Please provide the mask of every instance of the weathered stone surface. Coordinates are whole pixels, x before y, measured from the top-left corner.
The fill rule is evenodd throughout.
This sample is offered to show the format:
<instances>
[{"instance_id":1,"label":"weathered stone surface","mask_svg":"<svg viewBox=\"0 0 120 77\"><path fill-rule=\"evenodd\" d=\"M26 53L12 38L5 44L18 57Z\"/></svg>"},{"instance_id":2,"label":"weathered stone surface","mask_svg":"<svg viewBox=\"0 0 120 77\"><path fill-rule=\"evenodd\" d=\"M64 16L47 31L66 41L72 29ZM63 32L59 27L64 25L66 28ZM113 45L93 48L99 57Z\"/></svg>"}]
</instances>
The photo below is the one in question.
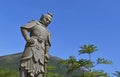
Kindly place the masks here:
<instances>
[{"instance_id":1,"label":"weathered stone surface","mask_svg":"<svg viewBox=\"0 0 120 77\"><path fill-rule=\"evenodd\" d=\"M20 77L46 77L46 68L49 57L48 52L50 45L51 47L50 40L50 33L46 27L51 23L52 18L52 14L48 13L43 15L42 15L39 22L34 20L31 21L27 23L28 24L22 26L21 29L22 34L26 41L26 43L24 51L21 58L20 65ZM28 32L30 32L30 35L28 35Z\"/></svg>"}]
</instances>

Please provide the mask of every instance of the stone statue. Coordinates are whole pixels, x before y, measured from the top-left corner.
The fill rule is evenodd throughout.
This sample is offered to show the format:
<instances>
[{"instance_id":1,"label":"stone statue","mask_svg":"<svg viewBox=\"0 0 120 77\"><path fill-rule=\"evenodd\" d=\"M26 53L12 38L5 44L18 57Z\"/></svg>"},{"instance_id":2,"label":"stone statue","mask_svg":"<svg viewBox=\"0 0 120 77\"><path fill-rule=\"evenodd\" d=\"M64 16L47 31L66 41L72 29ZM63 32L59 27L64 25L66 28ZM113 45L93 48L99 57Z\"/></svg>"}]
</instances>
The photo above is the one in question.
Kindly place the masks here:
<instances>
[{"instance_id":1,"label":"stone statue","mask_svg":"<svg viewBox=\"0 0 120 77\"><path fill-rule=\"evenodd\" d=\"M46 27L51 23L52 17L53 17L51 13L47 13L47 14L42 15L39 22L34 20L33 20L29 22L25 25L21 27L21 31L24 38L25 38L26 42L25 48L23 54L21 58L20 65L20 77L46 77L46 67L49 57L48 52L50 45L51 47L50 40L50 34Z\"/></svg>"}]
</instances>

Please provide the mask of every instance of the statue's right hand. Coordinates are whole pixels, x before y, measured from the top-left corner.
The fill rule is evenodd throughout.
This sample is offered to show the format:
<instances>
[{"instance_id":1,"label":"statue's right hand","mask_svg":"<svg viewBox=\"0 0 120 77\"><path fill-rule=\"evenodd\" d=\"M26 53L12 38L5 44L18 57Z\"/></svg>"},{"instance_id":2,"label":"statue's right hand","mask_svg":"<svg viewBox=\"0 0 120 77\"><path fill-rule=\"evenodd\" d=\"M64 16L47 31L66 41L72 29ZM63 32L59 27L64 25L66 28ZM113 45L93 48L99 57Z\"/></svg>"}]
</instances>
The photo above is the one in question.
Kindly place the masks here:
<instances>
[{"instance_id":1,"label":"statue's right hand","mask_svg":"<svg viewBox=\"0 0 120 77\"><path fill-rule=\"evenodd\" d=\"M32 39L34 38L29 38L28 37L27 42L33 44L36 42Z\"/></svg>"}]
</instances>

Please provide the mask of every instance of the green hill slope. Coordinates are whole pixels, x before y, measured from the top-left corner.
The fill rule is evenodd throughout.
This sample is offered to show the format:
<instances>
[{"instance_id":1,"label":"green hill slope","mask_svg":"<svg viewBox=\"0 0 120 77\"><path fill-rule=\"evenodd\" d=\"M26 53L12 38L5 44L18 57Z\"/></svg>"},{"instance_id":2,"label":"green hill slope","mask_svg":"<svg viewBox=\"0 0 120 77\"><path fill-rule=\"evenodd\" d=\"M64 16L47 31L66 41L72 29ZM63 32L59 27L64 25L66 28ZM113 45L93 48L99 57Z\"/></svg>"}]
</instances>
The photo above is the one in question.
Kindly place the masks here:
<instances>
[{"instance_id":1,"label":"green hill slope","mask_svg":"<svg viewBox=\"0 0 120 77\"><path fill-rule=\"evenodd\" d=\"M18 72L19 69L20 59L22 55L22 53L15 53L17 54L13 54L4 56L0 56L0 68L8 68L13 70L17 70ZM53 56L50 56L49 62L48 65L50 66L54 66L55 68L52 72L56 73L60 73L59 74L64 76L65 77L72 77L72 75L70 76L66 75L67 68L64 66L58 63L61 59L57 57ZM73 75L74 75L74 74L73 73Z\"/></svg>"}]
</instances>

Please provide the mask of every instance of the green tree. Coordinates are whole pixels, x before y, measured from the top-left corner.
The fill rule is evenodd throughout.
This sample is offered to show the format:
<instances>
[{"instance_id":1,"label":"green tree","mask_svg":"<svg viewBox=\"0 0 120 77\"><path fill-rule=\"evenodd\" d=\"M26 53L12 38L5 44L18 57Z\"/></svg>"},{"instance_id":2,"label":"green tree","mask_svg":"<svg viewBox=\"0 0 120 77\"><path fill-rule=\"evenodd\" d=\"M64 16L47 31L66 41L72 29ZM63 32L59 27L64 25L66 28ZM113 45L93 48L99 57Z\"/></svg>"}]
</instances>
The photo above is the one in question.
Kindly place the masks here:
<instances>
[{"instance_id":1,"label":"green tree","mask_svg":"<svg viewBox=\"0 0 120 77\"><path fill-rule=\"evenodd\" d=\"M99 70L96 70L92 71L88 72L90 71L86 72L83 72L85 73L78 76L73 76L76 77L111 77L107 74L109 73L107 73L102 70L98 71Z\"/></svg>"},{"instance_id":2,"label":"green tree","mask_svg":"<svg viewBox=\"0 0 120 77\"><path fill-rule=\"evenodd\" d=\"M91 69L93 66L93 64L91 58L91 54L98 50L97 47L92 44L88 45L88 46L84 44L84 45L79 48L82 48L78 51L80 56L80 54L88 54L89 56L89 63L88 66L89 64L88 68L89 66L89 71L91 71Z\"/></svg>"},{"instance_id":3,"label":"green tree","mask_svg":"<svg viewBox=\"0 0 120 77\"><path fill-rule=\"evenodd\" d=\"M48 77L64 77L59 74L54 72L53 72L55 68L54 66L47 66L47 71L48 69L47 76Z\"/></svg>"},{"instance_id":4,"label":"green tree","mask_svg":"<svg viewBox=\"0 0 120 77\"><path fill-rule=\"evenodd\" d=\"M80 47L82 49L78 51L80 55L81 54L89 54L89 59L91 62L91 54L98 50L97 47L92 44L88 45L89 46L85 45L84 45Z\"/></svg>"},{"instance_id":5,"label":"green tree","mask_svg":"<svg viewBox=\"0 0 120 77\"><path fill-rule=\"evenodd\" d=\"M76 56L70 56L69 59L65 60L61 60L63 61L59 62L67 66L68 68L67 74L71 74L72 72L76 70L81 70L79 69L83 68L83 73L81 75L77 76L74 77L109 77L107 73L102 70L98 71L100 70L94 70L93 68L99 64L111 64L112 62L103 58L99 58L95 61L96 62L92 61L91 56L91 54L98 50L96 46L92 44L89 45L84 45L79 48L82 48L78 51L79 53L79 55L84 54L88 54L89 58L87 59L80 59L78 60L74 57Z\"/></svg>"}]
</instances>

